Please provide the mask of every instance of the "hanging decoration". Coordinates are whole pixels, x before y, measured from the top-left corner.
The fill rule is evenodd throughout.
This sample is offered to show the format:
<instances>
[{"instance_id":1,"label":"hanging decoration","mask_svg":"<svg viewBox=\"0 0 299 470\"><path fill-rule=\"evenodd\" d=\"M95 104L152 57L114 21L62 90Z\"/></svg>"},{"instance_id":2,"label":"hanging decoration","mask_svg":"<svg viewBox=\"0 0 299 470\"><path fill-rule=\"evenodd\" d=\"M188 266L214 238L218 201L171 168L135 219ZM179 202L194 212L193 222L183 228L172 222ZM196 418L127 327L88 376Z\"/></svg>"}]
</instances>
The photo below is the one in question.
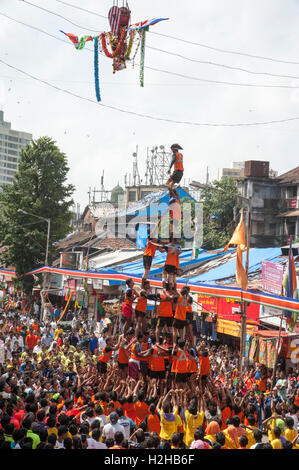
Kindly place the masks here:
<instances>
[{"instance_id":1,"label":"hanging decoration","mask_svg":"<svg viewBox=\"0 0 299 470\"><path fill-rule=\"evenodd\" d=\"M106 57L113 59L113 73L123 70L127 68L127 62L131 60L131 55L135 46L135 50L132 61L133 67L136 54L140 47L141 51L140 62L140 86L144 88L145 51L146 34L150 27L162 21L168 20L170 18L156 18L137 23L130 25L131 13L128 4L123 1L122 7L118 7L118 0L114 0L114 4L110 9L108 15L110 26L110 32L103 32L95 36L86 35L79 37L71 33L67 33L61 30L61 32L69 38L77 50L83 50L89 41L93 41L94 45L94 69L95 87L97 102L101 101L99 74L99 52L103 52ZM99 51L99 42L101 46L101 51ZM134 40L137 36L137 41Z\"/></svg>"},{"instance_id":2,"label":"hanging decoration","mask_svg":"<svg viewBox=\"0 0 299 470\"><path fill-rule=\"evenodd\" d=\"M85 48L86 42L94 40L92 36L87 36L87 35L80 38L70 33L65 33L64 31L60 30L60 31L68 37L74 45L77 50L81 50Z\"/></svg>"},{"instance_id":3,"label":"hanging decoration","mask_svg":"<svg viewBox=\"0 0 299 470\"><path fill-rule=\"evenodd\" d=\"M95 88L97 101L100 102L101 100L100 90L99 77L99 66L98 47L98 37L94 38L94 64L95 84Z\"/></svg>"},{"instance_id":4,"label":"hanging decoration","mask_svg":"<svg viewBox=\"0 0 299 470\"><path fill-rule=\"evenodd\" d=\"M140 65L140 86L143 87L144 87L144 76L145 58L145 50L146 32L147 31L146 29L142 29L140 33L141 35L141 46Z\"/></svg>"}]
</instances>

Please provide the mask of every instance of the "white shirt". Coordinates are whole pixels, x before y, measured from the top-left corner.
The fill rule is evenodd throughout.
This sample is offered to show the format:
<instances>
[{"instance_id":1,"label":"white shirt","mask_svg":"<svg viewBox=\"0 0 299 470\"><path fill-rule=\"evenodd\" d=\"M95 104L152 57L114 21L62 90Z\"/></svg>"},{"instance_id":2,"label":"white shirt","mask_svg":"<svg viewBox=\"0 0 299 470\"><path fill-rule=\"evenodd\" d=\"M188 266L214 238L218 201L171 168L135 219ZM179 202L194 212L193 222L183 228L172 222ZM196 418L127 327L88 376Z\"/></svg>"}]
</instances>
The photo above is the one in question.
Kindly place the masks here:
<instances>
[{"instance_id":1,"label":"white shirt","mask_svg":"<svg viewBox=\"0 0 299 470\"><path fill-rule=\"evenodd\" d=\"M87 449L107 449L107 448L106 444L99 442L92 438L88 438L87 441L88 444Z\"/></svg>"},{"instance_id":2,"label":"white shirt","mask_svg":"<svg viewBox=\"0 0 299 470\"><path fill-rule=\"evenodd\" d=\"M64 444L63 446L63 442L60 443L57 439L56 441L55 448L58 449L65 449Z\"/></svg>"},{"instance_id":3,"label":"white shirt","mask_svg":"<svg viewBox=\"0 0 299 470\"><path fill-rule=\"evenodd\" d=\"M24 340L22 336L20 335L18 339L19 347L23 349L24 349Z\"/></svg>"},{"instance_id":4,"label":"white shirt","mask_svg":"<svg viewBox=\"0 0 299 470\"><path fill-rule=\"evenodd\" d=\"M104 338L102 337L101 336L98 340L98 344L99 350L104 350L102 349L106 346L106 342Z\"/></svg>"},{"instance_id":5,"label":"white shirt","mask_svg":"<svg viewBox=\"0 0 299 470\"><path fill-rule=\"evenodd\" d=\"M130 430L130 420L127 418L123 416L119 418L118 423L122 426L123 426L125 431L125 435L124 436L126 440L129 440L130 438L131 433Z\"/></svg>"},{"instance_id":6,"label":"white shirt","mask_svg":"<svg viewBox=\"0 0 299 470\"><path fill-rule=\"evenodd\" d=\"M298 414L292 414L288 413L287 412L286 417L290 417L293 418L294 422L294 428L297 432L298 427L298 423L299 421L297 415Z\"/></svg>"},{"instance_id":7,"label":"white shirt","mask_svg":"<svg viewBox=\"0 0 299 470\"><path fill-rule=\"evenodd\" d=\"M38 353L42 351L42 349L41 345L39 346L40 345L36 345L35 347L34 345L33 352L34 353Z\"/></svg>"},{"instance_id":8,"label":"white shirt","mask_svg":"<svg viewBox=\"0 0 299 470\"><path fill-rule=\"evenodd\" d=\"M125 436L125 430L123 426L117 423L115 424L114 424L109 423L105 425L103 429L103 437L105 437L107 439L112 438L110 439L114 439L115 432L117 432L119 431L123 433L123 436Z\"/></svg>"}]
</instances>

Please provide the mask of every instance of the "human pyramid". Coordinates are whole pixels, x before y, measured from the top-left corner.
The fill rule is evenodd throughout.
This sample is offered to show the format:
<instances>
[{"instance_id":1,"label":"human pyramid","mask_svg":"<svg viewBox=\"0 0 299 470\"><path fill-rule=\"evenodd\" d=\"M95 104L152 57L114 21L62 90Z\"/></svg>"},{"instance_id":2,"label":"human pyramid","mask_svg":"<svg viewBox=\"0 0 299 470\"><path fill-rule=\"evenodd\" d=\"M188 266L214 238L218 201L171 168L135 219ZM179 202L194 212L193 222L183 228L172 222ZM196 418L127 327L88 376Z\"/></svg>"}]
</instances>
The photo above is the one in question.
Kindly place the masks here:
<instances>
[{"instance_id":1,"label":"human pyramid","mask_svg":"<svg viewBox=\"0 0 299 470\"><path fill-rule=\"evenodd\" d=\"M117 344L112 347L112 339L108 342L101 355L98 362L98 370L105 375L107 368L107 364L112 356L113 351L118 351L117 359L122 379L127 377L137 380L141 378L147 381L150 377L150 389L158 388L161 394L165 394L170 389L186 389L195 393L197 387L214 386L208 379L210 368L208 355L205 342L201 343L198 352L195 348L195 343L192 328L192 309L193 299L190 294L190 288L186 285L178 292L176 284L176 278L179 268L179 256L181 252L181 247L178 239L174 237L174 231L175 223L174 210L170 210L170 221L169 240L165 242L158 239L158 232L161 221L161 217L152 231L148 229L147 243L143 257L144 271L140 292L135 289L134 282L131 278L127 279L122 310L122 320L123 332L120 336ZM172 144L173 157L168 172L170 176L166 183L169 191L170 199L169 204L180 204L178 192L175 185L179 184L184 172L182 148L179 144ZM167 253L162 276L162 293L152 295L150 283L148 279L153 259L157 250ZM146 319L147 301L152 300L158 303L155 334L149 335ZM134 312L132 305L136 302Z\"/></svg>"}]
</instances>

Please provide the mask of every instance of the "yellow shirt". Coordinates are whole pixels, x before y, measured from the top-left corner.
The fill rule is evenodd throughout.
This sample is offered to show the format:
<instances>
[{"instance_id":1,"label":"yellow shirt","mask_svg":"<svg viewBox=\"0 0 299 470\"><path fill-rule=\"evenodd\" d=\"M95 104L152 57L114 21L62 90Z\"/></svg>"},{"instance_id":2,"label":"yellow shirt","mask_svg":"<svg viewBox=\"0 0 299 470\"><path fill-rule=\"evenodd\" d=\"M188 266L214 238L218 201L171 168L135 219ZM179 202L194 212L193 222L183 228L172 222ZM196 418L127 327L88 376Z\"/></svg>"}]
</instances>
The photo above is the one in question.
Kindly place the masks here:
<instances>
[{"instance_id":1,"label":"yellow shirt","mask_svg":"<svg viewBox=\"0 0 299 470\"><path fill-rule=\"evenodd\" d=\"M295 438L297 434L296 430L294 429L292 429L286 428L284 432L284 436L288 441L292 442Z\"/></svg>"},{"instance_id":2,"label":"yellow shirt","mask_svg":"<svg viewBox=\"0 0 299 470\"><path fill-rule=\"evenodd\" d=\"M281 439L275 439L271 441L270 440L271 446L272 444L273 449L282 449Z\"/></svg>"},{"instance_id":3,"label":"yellow shirt","mask_svg":"<svg viewBox=\"0 0 299 470\"><path fill-rule=\"evenodd\" d=\"M161 410L160 418L161 424L160 438L168 441L171 440L172 436L177 430L177 423L176 416L173 421L169 421L165 419L165 414L163 410Z\"/></svg>"},{"instance_id":4,"label":"yellow shirt","mask_svg":"<svg viewBox=\"0 0 299 470\"><path fill-rule=\"evenodd\" d=\"M186 420L185 427L184 442L187 447L189 447L193 441L194 439L194 433L197 427L203 424L204 418L204 411L199 412L197 415L192 415L187 409L185 412L185 422Z\"/></svg>"},{"instance_id":5,"label":"yellow shirt","mask_svg":"<svg viewBox=\"0 0 299 470\"><path fill-rule=\"evenodd\" d=\"M205 438L206 439L210 441L212 443L216 442L216 440L215 435L206 435Z\"/></svg>"},{"instance_id":6,"label":"yellow shirt","mask_svg":"<svg viewBox=\"0 0 299 470\"><path fill-rule=\"evenodd\" d=\"M54 333L54 340L57 341L60 333L63 333L63 329L61 329L57 328Z\"/></svg>"},{"instance_id":7,"label":"yellow shirt","mask_svg":"<svg viewBox=\"0 0 299 470\"><path fill-rule=\"evenodd\" d=\"M237 449L235 442L231 439L228 433L227 429L223 430L223 432L225 436L225 446L226 446L230 449Z\"/></svg>"},{"instance_id":8,"label":"yellow shirt","mask_svg":"<svg viewBox=\"0 0 299 470\"><path fill-rule=\"evenodd\" d=\"M257 428L253 426L250 430L246 429L247 432L248 444L246 447L248 449L255 444L256 444L256 440L255 442L253 431L259 428Z\"/></svg>"},{"instance_id":9,"label":"yellow shirt","mask_svg":"<svg viewBox=\"0 0 299 470\"><path fill-rule=\"evenodd\" d=\"M58 431L56 427L51 427L53 428L48 428L48 435L53 434L55 434L58 439Z\"/></svg>"}]
</instances>

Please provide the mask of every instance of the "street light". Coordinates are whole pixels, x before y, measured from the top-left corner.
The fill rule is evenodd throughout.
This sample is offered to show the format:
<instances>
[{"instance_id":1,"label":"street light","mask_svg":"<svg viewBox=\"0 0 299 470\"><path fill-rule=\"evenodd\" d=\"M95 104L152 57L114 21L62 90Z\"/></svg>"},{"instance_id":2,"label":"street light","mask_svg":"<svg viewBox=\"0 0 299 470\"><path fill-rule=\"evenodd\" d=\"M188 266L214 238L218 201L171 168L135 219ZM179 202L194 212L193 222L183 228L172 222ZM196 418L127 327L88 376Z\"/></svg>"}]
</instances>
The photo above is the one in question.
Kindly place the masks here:
<instances>
[{"instance_id":1,"label":"street light","mask_svg":"<svg viewBox=\"0 0 299 470\"><path fill-rule=\"evenodd\" d=\"M22 214L31 216L47 222L48 225L47 234L46 252L45 257L45 265L47 268L48 264L48 256L49 248L50 228L50 219L45 218L29 212L25 211L19 208L17 212ZM47 275L47 271L46 271L43 276L43 284L41 292L41 302L42 316L42 320L44 320L45 313L44 308L44 294L46 286Z\"/></svg>"}]
</instances>

